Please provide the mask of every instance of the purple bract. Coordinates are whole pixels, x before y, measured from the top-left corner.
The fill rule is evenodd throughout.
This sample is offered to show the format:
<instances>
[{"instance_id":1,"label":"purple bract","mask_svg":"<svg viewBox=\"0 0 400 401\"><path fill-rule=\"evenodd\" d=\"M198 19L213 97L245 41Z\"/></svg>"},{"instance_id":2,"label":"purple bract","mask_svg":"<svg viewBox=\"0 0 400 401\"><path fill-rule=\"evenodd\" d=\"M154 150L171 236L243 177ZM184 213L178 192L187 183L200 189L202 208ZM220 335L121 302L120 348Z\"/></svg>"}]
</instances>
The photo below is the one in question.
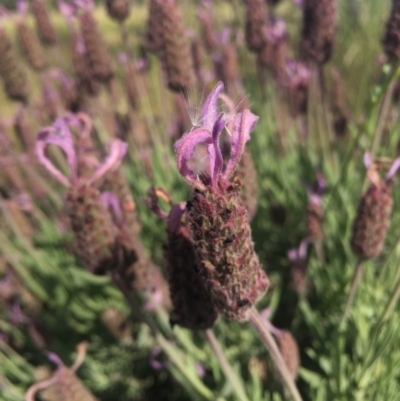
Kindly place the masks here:
<instances>
[{"instance_id":1,"label":"purple bract","mask_svg":"<svg viewBox=\"0 0 400 401\"><path fill-rule=\"evenodd\" d=\"M218 104L219 96L225 86L220 81L214 88L206 100L203 107L202 114L202 126L196 129L186 132L181 139L177 141L175 145L176 159L178 169L183 178L193 185L201 189L204 188L204 184L190 168L188 162L192 157L197 146L202 143L206 145L209 159L209 172L211 180L211 187L217 188L219 179L222 178L228 180L239 162L245 147L246 142L250 139L250 133L254 128L259 118L246 109L243 113L239 113L228 118L225 114L219 111ZM220 136L227 123L233 120L233 127L231 142L231 152L230 157L226 164L225 170L223 172L223 160L219 142Z\"/></svg>"}]
</instances>

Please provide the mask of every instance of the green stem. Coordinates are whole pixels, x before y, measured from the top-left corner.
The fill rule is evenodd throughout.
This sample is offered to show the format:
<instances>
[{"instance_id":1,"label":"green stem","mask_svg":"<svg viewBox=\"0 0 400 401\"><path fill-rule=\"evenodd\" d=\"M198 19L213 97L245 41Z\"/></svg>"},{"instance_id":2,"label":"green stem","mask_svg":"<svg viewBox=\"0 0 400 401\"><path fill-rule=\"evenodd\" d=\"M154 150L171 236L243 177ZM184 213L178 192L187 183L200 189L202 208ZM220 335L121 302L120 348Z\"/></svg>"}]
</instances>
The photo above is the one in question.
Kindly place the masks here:
<instances>
[{"instance_id":1,"label":"green stem","mask_svg":"<svg viewBox=\"0 0 400 401\"><path fill-rule=\"evenodd\" d=\"M208 342L216 357L220 364L221 368L232 387L240 401L250 401L246 394L243 388L242 383L238 378L236 374L233 370L224 353L219 343L212 330L209 329L204 331L204 334Z\"/></svg>"},{"instance_id":2,"label":"green stem","mask_svg":"<svg viewBox=\"0 0 400 401\"><path fill-rule=\"evenodd\" d=\"M273 361L280 375L290 394L295 401L302 401L302 398L297 388L293 378L287 367L285 362L279 349L276 344L276 343L271 334L268 330L257 310L253 307L250 311L250 321L253 325L257 331L265 345L270 354Z\"/></svg>"},{"instance_id":3,"label":"green stem","mask_svg":"<svg viewBox=\"0 0 400 401\"><path fill-rule=\"evenodd\" d=\"M196 392L206 400L215 400L215 396L208 387L206 387L198 377L190 374L190 371L184 362L184 359L180 352L161 334L152 319L143 312L142 307L137 299L133 296L125 283L117 273L112 274L112 278L116 286L120 289L133 313L135 315L148 325L154 338L169 358L172 363L180 372L190 384Z\"/></svg>"},{"instance_id":4,"label":"green stem","mask_svg":"<svg viewBox=\"0 0 400 401\"><path fill-rule=\"evenodd\" d=\"M357 262L355 271L353 277L350 292L347 301L344 314L343 315L340 326L344 326L346 322L355 297L356 291L359 281L361 277L363 260L360 258Z\"/></svg>"},{"instance_id":5,"label":"green stem","mask_svg":"<svg viewBox=\"0 0 400 401\"><path fill-rule=\"evenodd\" d=\"M376 331L379 332L379 330L383 323L388 319L396 305L400 296L400 278L399 278L396 283L395 287L391 295L381 316L377 324L377 328Z\"/></svg>"}]
</instances>

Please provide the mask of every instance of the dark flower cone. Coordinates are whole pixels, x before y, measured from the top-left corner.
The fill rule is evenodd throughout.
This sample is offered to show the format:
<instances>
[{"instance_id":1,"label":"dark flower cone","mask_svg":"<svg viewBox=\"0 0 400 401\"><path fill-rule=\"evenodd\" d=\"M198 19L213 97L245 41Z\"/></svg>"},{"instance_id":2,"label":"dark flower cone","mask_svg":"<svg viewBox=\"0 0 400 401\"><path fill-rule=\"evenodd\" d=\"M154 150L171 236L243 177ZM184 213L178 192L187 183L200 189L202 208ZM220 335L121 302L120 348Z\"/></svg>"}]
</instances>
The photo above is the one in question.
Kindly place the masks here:
<instances>
[{"instance_id":1,"label":"dark flower cone","mask_svg":"<svg viewBox=\"0 0 400 401\"><path fill-rule=\"evenodd\" d=\"M377 184L371 184L367 191L363 195L359 203L356 217L353 226L353 231L351 241L351 246L354 253L362 259L369 259L377 257L382 251L387 232L390 222L390 217L392 209L392 183L382 181Z\"/></svg>"},{"instance_id":2,"label":"dark flower cone","mask_svg":"<svg viewBox=\"0 0 400 401\"><path fill-rule=\"evenodd\" d=\"M269 281L260 264L257 255L254 251L254 245L252 240L247 211L243 205L240 197L241 183L236 179L233 184L221 179L217 189L207 185L204 191L196 189L191 201L187 205L189 222L192 230L200 274L211 292L216 310L227 318L242 321L247 319L248 311L264 294L268 288Z\"/></svg>"},{"instance_id":3,"label":"dark flower cone","mask_svg":"<svg viewBox=\"0 0 400 401\"><path fill-rule=\"evenodd\" d=\"M246 42L249 49L254 52L258 52L263 46L265 41L264 33L264 29L268 18L268 11L267 6L265 0L248 0L246 6Z\"/></svg>"},{"instance_id":4,"label":"dark flower cone","mask_svg":"<svg viewBox=\"0 0 400 401\"><path fill-rule=\"evenodd\" d=\"M246 148L242 156L235 173L242 183L241 196L242 201L248 212L248 215L250 222L255 215L257 210L258 198L257 175L252 156L250 150Z\"/></svg>"},{"instance_id":5,"label":"dark flower cone","mask_svg":"<svg viewBox=\"0 0 400 401\"><path fill-rule=\"evenodd\" d=\"M271 23L273 24L268 29L264 31L265 41L262 47L257 53L257 62L259 66L268 68L276 79L281 79L285 73L287 54L288 53L287 46L287 38L285 25L282 20L277 20Z\"/></svg>"},{"instance_id":6,"label":"dark flower cone","mask_svg":"<svg viewBox=\"0 0 400 401\"><path fill-rule=\"evenodd\" d=\"M103 324L107 330L114 338L119 339L125 338L131 336L131 330L132 328L127 318L119 309L112 307L108 307L102 311L100 319Z\"/></svg>"},{"instance_id":7,"label":"dark flower cone","mask_svg":"<svg viewBox=\"0 0 400 401\"><path fill-rule=\"evenodd\" d=\"M303 23L301 40L300 45L300 54L303 60L316 64L321 65L327 62L330 58L333 50L334 44L337 21L337 7L336 0L304 0L304 6Z\"/></svg>"},{"instance_id":8,"label":"dark flower cone","mask_svg":"<svg viewBox=\"0 0 400 401\"><path fill-rule=\"evenodd\" d=\"M127 18L129 17L130 11L130 7L129 0L107 0L106 3L107 8L107 12L110 17L111 18L117 21L122 22Z\"/></svg>"},{"instance_id":9,"label":"dark flower cone","mask_svg":"<svg viewBox=\"0 0 400 401\"><path fill-rule=\"evenodd\" d=\"M191 46L191 50L193 61L194 70L197 78L197 81L200 86L200 87L204 87L206 81L204 71L204 66L205 54L203 46L200 40L198 39L194 39Z\"/></svg>"},{"instance_id":10,"label":"dark flower cone","mask_svg":"<svg viewBox=\"0 0 400 401\"><path fill-rule=\"evenodd\" d=\"M218 43L217 42L217 34L215 29L215 25L210 11L209 9L203 9L198 14L200 20L201 26L201 34L205 48L211 55L217 48Z\"/></svg>"},{"instance_id":11,"label":"dark flower cone","mask_svg":"<svg viewBox=\"0 0 400 401\"><path fill-rule=\"evenodd\" d=\"M323 220L324 212L322 203L318 202L309 201L307 208L306 219L308 234L314 241L318 241L323 239L324 237Z\"/></svg>"},{"instance_id":12,"label":"dark flower cone","mask_svg":"<svg viewBox=\"0 0 400 401\"><path fill-rule=\"evenodd\" d=\"M25 22L19 22L17 25L17 36L22 52L31 68L36 71L40 71L44 69L46 65L46 62L44 52L39 41L32 30L28 26Z\"/></svg>"},{"instance_id":13,"label":"dark flower cone","mask_svg":"<svg viewBox=\"0 0 400 401\"><path fill-rule=\"evenodd\" d=\"M212 327L217 318L217 313L212 302L211 295L204 282L199 275L195 252L192 239L189 232L185 226L181 225L178 230L174 232L167 230L168 238L164 253L167 264L167 275L170 289L170 293L173 306L173 311L170 318L171 324L177 324L191 330L205 330Z\"/></svg>"},{"instance_id":14,"label":"dark flower cone","mask_svg":"<svg viewBox=\"0 0 400 401\"><path fill-rule=\"evenodd\" d=\"M14 121L14 130L23 150L29 153L33 150L35 139L35 132L29 119L26 108L21 108L18 112Z\"/></svg>"},{"instance_id":15,"label":"dark flower cone","mask_svg":"<svg viewBox=\"0 0 400 401\"><path fill-rule=\"evenodd\" d=\"M240 78L237 53L236 49L234 45L226 42L223 46L220 56L216 61L216 71L218 78L228 85L238 81Z\"/></svg>"},{"instance_id":16,"label":"dark flower cone","mask_svg":"<svg viewBox=\"0 0 400 401\"><path fill-rule=\"evenodd\" d=\"M72 63L75 75L77 79L77 85L84 90L84 92L91 96L96 96L100 91L100 84L95 80L94 73L90 65L87 53L85 48L83 44L83 40L77 32L72 32L70 47Z\"/></svg>"},{"instance_id":17,"label":"dark flower cone","mask_svg":"<svg viewBox=\"0 0 400 401\"><path fill-rule=\"evenodd\" d=\"M162 26L162 46L160 55L168 86L172 91L179 92L191 89L195 84L195 75L192 60L190 47L185 30L181 13L178 5L175 0L166 0L159 4L162 4L161 10L162 16L161 22Z\"/></svg>"},{"instance_id":18,"label":"dark flower cone","mask_svg":"<svg viewBox=\"0 0 400 401\"><path fill-rule=\"evenodd\" d=\"M291 72L287 72L286 87L286 92L289 105L290 114L294 118L300 115L304 115L307 113L308 103L308 98L309 76L306 67L301 63L296 61L292 61L287 68Z\"/></svg>"},{"instance_id":19,"label":"dark flower cone","mask_svg":"<svg viewBox=\"0 0 400 401\"><path fill-rule=\"evenodd\" d=\"M383 48L386 54L391 61L396 61L400 59L400 0L392 0L392 6L391 13L387 22L386 27L386 31L384 37L382 41Z\"/></svg>"},{"instance_id":20,"label":"dark flower cone","mask_svg":"<svg viewBox=\"0 0 400 401\"><path fill-rule=\"evenodd\" d=\"M6 34L4 29L0 28L0 75L4 83L4 88L7 95L10 99L27 103L29 94L29 87L26 74L23 70L19 61L15 53L10 40Z\"/></svg>"},{"instance_id":21,"label":"dark flower cone","mask_svg":"<svg viewBox=\"0 0 400 401\"><path fill-rule=\"evenodd\" d=\"M107 83L113 78L113 70L107 48L96 21L90 11L86 11L79 16L80 29L85 46L90 66L91 69L95 78L101 82Z\"/></svg>"},{"instance_id":22,"label":"dark flower cone","mask_svg":"<svg viewBox=\"0 0 400 401\"><path fill-rule=\"evenodd\" d=\"M32 10L36 23L37 30L41 41L44 45L49 46L54 46L57 42L57 36L56 31L52 23L47 9L42 0L32 0Z\"/></svg>"},{"instance_id":23,"label":"dark flower cone","mask_svg":"<svg viewBox=\"0 0 400 401\"><path fill-rule=\"evenodd\" d=\"M348 122L350 119L350 113L345 103L345 98L343 90L343 83L340 74L337 70L333 70L332 73L333 82L332 95L332 105L333 123L335 134L339 137L344 137L347 131Z\"/></svg>"},{"instance_id":24,"label":"dark flower cone","mask_svg":"<svg viewBox=\"0 0 400 401\"><path fill-rule=\"evenodd\" d=\"M160 51L163 45L162 24L163 15L162 11L162 7L159 2L159 0L150 0L149 7L149 13L147 25L146 41L145 46L148 51L156 52Z\"/></svg>"},{"instance_id":25,"label":"dark flower cone","mask_svg":"<svg viewBox=\"0 0 400 401\"><path fill-rule=\"evenodd\" d=\"M296 379L300 365L300 356L298 346L296 341L289 331L281 330L279 334L276 338L278 347L280 351L288 369L294 379Z\"/></svg>"},{"instance_id":26,"label":"dark flower cone","mask_svg":"<svg viewBox=\"0 0 400 401\"><path fill-rule=\"evenodd\" d=\"M116 267L115 252L116 230L113 223L111 215L105 208L101 200L99 191L92 186L79 182L70 188L66 197L66 207L79 253L86 267L92 272L96 274L101 274L111 269Z\"/></svg>"}]
</instances>

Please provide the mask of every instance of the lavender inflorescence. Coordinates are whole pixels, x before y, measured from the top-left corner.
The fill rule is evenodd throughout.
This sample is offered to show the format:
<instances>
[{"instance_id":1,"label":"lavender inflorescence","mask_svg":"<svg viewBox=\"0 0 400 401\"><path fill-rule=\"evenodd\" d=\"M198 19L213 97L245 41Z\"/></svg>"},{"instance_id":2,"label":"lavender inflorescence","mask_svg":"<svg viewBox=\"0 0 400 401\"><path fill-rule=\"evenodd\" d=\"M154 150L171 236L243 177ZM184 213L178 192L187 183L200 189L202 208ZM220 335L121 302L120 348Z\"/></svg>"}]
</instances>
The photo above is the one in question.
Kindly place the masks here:
<instances>
[{"instance_id":1,"label":"lavender inflorescence","mask_svg":"<svg viewBox=\"0 0 400 401\"><path fill-rule=\"evenodd\" d=\"M238 164L251 131L259 119L248 110L235 116L232 137L231 156L227 163L224 171L222 171L222 156L219 146L219 137L226 124L223 114L219 114L217 106L218 96L224 87L221 81L216 86L207 99L203 108L203 127L187 132L175 145L177 165L181 174L194 188L193 198L187 203L187 214L193 237L199 272L211 293L215 308L226 317L237 320L246 320L248 311L266 292L269 282L254 251L247 211L242 202L240 195L241 183L236 177L231 183L229 179ZM187 165L198 143L207 143L210 160L210 173L204 173L198 178Z\"/></svg>"}]
</instances>

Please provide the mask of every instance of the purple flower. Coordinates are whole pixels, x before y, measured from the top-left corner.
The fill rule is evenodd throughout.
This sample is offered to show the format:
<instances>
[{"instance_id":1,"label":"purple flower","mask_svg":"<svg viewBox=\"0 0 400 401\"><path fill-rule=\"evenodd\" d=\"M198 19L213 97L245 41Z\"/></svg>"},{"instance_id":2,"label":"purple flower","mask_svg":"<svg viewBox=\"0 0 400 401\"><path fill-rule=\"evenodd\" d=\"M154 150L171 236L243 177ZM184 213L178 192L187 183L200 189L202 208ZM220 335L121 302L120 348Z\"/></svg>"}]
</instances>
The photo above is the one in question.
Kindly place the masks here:
<instances>
[{"instance_id":1,"label":"purple flower","mask_svg":"<svg viewBox=\"0 0 400 401\"><path fill-rule=\"evenodd\" d=\"M78 180L78 161L71 130L71 127L76 127L81 137L89 135L92 127L90 118L83 113L76 114L68 113L63 117L56 120L52 126L45 127L38 133L35 147L35 151L38 161L47 169L50 174L67 187L75 184ZM109 154L103 162L98 164L97 168L94 172L91 177L86 178L88 184L91 184L104 175L108 171L117 167L125 155L127 150L127 144L117 139L109 143ZM61 148L65 155L70 169L70 174L69 178L62 173L50 160L47 156L45 151L49 145L55 145Z\"/></svg>"},{"instance_id":2,"label":"purple flower","mask_svg":"<svg viewBox=\"0 0 400 401\"><path fill-rule=\"evenodd\" d=\"M248 109L233 116L233 130L231 133L231 155L223 172L223 160L219 142L220 136L227 123L230 121L225 114L219 111L218 102L219 96L225 86L220 81L214 88L206 100L202 110L202 126L198 128L185 133L181 139L177 141L175 145L176 159L178 169L183 178L193 185L202 189L206 186L189 167L188 162L192 157L197 146L202 143L206 145L209 162L209 171L211 186L217 189L220 178L228 180L239 162L246 143L250 138L250 133L254 128L259 118L253 114Z\"/></svg>"}]
</instances>

